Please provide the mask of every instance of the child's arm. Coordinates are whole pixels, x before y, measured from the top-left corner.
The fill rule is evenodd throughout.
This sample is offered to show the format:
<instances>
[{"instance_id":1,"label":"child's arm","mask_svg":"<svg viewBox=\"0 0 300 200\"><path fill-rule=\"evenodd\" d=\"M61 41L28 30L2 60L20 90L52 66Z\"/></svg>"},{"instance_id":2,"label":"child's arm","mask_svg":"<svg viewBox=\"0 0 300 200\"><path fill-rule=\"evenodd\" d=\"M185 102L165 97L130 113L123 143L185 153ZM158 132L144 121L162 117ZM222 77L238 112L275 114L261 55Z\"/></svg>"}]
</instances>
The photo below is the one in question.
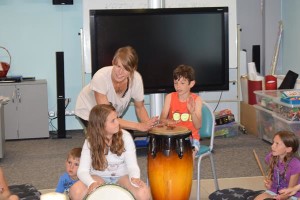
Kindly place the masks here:
<instances>
[{"instance_id":1,"label":"child's arm","mask_svg":"<svg viewBox=\"0 0 300 200\"><path fill-rule=\"evenodd\" d=\"M167 94L165 98L164 106L163 107L160 117L160 123L162 124L166 124L167 126L168 122L168 116L170 108L171 98L171 94Z\"/></svg>"},{"instance_id":2,"label":"child's arm","mask_svg":"<svg viewBox=\"0 0 300 200\"><path fill-rule=\"evenodd\" d=\"M292 188L296 186L297 186L299 175L300 174L293 174L295 175L291 175L289 182L289 184L288 188ZM290 196L289 194L281 193L279 192L278 198L279 197L281 199L288 199L289 195ZM296 190L295 194L297 192Z\"/></svg>"},{"instance_id":3,"label":"child's arm","mask_svg":"<svg viewBox=\"0 0 300 200\"><path fill-rule=\"evenodd\" d=\"M64 188L63 181L64 183L63 178L63 177L62 175L59 179L55 192L62 193L64 193Z\"/></svg>"},{"instance_id":4,"label":"child's arm","mask_svg":"<svg viewBox=\"0 0 300 200\"><path fill-rule=\"evenodd\" d=\"M283 195L292 196L297 193L298 190L299 192L300 188L300 184L297 185L291 188L286 188L279 191L279 193Z\"/></svg>"},{"instance_id":5,"label":"child's arm","mask_svg":"<svg viewBox=\"0 0 300 200\"><path fill-rule=\"evenodd\" d=\"M187 107L192 119L193 124L196 129L200 129L202 124L202 100L200 96L199 96L194 100L191 95L188 99Z\"/></svg>"}]
</instances>

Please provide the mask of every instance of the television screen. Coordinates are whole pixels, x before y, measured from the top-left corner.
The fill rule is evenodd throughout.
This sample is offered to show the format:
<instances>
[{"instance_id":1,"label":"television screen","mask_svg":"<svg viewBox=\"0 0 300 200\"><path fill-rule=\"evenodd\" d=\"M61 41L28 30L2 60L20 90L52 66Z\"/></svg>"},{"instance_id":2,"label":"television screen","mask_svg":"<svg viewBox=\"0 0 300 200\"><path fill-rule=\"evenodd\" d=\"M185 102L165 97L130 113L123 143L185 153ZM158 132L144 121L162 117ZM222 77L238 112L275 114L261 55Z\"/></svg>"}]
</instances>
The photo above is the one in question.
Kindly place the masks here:
<instances>
[{"instance_id":1,"label":"television screen","mask_svg":"<svg viewBox=\"0 0 300 200\"><path fill-rule=\"evenodd\" d=\"M166 93L174 91L173 80L173 71L178 65L183 64L190 65L195 69L196 75L196 83L192 90L192 92L229 90L229 53L228 42L229 38L228 33L228 7L210 7L202 8L176 8L154 9L128 9L106 10L91 10L90 13L92 76L99 68L111 65L113 56L116 50L120 47L129 45L136 49L139 57L138 71L142 75L146 94L155 93Z\"/></svg>"}]
</instances>

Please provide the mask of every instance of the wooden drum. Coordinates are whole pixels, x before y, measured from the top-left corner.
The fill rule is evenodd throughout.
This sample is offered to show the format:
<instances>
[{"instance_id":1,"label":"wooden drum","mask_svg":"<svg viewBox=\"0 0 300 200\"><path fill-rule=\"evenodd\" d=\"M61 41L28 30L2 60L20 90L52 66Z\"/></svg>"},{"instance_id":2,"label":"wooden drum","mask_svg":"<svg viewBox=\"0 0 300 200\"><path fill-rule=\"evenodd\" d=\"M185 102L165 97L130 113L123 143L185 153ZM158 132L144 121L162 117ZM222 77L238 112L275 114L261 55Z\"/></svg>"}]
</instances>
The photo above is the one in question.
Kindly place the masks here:
<instances>
[{"instance_id":1,"label":"wooden drum","mask_svg":"<svg viewBox=\"0 0 300 200\"><path fill-rule=\"evenodd\" d=\"M149 137L150 137L148 153L148 175L152 196L154 200L185 200L189 199L192 184L193 168L192 150L189 138L191 132L187 128L178 126L172 127L162 126L164 127L156 127L149 131Z\"/></svg>"}]
</instances>

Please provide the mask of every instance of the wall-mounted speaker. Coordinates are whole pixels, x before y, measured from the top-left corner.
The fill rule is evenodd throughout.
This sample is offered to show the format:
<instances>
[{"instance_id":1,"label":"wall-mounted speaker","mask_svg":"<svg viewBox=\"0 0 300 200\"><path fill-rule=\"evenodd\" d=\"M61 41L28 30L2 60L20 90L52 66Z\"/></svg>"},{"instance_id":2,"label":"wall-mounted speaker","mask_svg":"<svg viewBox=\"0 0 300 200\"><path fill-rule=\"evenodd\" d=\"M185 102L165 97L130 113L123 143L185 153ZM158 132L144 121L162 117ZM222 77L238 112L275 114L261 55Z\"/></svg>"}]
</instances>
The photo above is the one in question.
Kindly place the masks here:
<instances>
[{"instance_id":1,"label":"wall-mounted speaker","mask_svg":"<svg viewBox=\"0 0 300 200\"><path fill-rule=\"evenodd\" d=\"M73 0L53 0L53 5L73 5Z\"/></svg>"},{"instance_id":2,"label":"wall-mounted speaker","mask_svg":"<svg viewBox=\"0 0 300 200\"><path fill-rule=\"evenodd\" d=\"M57 93L57 127L58 125L57 132L57 138L66 138L65 116L65 95L64 76L64 52L56 52L56 73Z\"/></svg>"}]
</instances>

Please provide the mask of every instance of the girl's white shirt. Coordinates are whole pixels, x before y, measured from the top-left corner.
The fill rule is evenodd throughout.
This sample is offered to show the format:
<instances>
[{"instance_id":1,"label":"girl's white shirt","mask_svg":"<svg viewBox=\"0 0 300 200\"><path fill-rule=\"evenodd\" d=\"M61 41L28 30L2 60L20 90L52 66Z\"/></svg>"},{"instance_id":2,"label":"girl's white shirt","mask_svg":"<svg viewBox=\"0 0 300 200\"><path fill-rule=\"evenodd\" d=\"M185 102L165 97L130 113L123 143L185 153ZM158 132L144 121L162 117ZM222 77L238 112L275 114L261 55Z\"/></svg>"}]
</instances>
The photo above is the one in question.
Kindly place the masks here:
<instances>
[{"instance_id":1,"label":"girl's white shirt","mask_svg":"<svg viewBox=\"0 0 300 200\"><path fill-rule=\"evenodd\" d=\"M108 167L104 171L100 171L93 169L92 165L92 161L91 154L89 146L90 146L88 140L85 140L82 150L79 167L77 173L79 179L88 187L94 182L95 182L91 175L96 175L102 177L120 177L128 174L130 181L132 177L134 178L140 178L140 169L137 162L136 150L134 142L129 132L125 130L122 130L123 134L123 138L125 150L121 157L114 154L109 151L106 157L108 163Z\"/></svg>"}]
</instances>

